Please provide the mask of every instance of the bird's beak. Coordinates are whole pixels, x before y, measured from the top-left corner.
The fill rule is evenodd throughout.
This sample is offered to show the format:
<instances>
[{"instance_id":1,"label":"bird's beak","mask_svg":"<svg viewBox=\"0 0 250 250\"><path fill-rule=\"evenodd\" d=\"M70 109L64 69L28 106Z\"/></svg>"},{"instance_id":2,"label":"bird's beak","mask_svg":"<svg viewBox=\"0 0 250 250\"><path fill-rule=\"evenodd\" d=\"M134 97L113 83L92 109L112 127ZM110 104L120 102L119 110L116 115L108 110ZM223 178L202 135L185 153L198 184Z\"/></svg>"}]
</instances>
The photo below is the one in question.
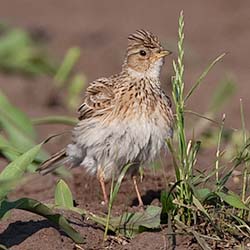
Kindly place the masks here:
<instances>
[{"instance_id":1,"label":"bird's beak","mask_svg":"<svg viewBox=\"0 0 250 250\"><path fill-rule=\"evenodd\" d=\"M159 54L159 58L167 56L171 54L172 54L172 52L167 50L162 50Z\"/></svg>"}]
</instances>

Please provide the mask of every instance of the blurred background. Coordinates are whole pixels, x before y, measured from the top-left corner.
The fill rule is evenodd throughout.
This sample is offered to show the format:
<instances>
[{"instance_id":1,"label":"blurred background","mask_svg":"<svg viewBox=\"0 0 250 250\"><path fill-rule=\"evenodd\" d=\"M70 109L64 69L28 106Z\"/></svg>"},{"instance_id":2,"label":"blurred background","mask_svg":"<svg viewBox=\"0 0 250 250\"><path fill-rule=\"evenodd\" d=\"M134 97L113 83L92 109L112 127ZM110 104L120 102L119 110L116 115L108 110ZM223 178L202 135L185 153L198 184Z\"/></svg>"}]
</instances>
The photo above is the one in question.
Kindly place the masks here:
<instances>
[{"instance_id":1,"label":"blurred background","mask_svg":"<svg viewBox=\"0 0 250 250\"><path fill-rule=\"evenodd\" d=\"M171 96L171 76L173 75L172 60L177 57L178 21L179 12L183 9L185 17L185 75L186 91L190 88L209 64L221 53L226 52L226 56L215 66L205 79L202 84L187 103L187 108L202 114L212 110L216 115L213 119L220 119L220 114L225 112L227 116L226 121L226 127L241 128L240 115L240 98L242 98L245 112L246 125L250 123L250 117L247 112L250 108L249 93L250 66L249 55L249 44L250 40L249 23L250 3L246 1L223 0L219 1L162 1L158 0L154 1L107 1L60 0L49 1L14 0L0 2L0 92L8 98L10 103L19 108L31 118L43 117L50 115L68 115L76 118L76 110L81 101L84 91L89 82L99 77L107 76L120 72L127 44L127 35L140 28L147 29L158 35L164 46L174 52L166 61L162 71L162 84L167 93ZM37 126L40 139L45 139L50 134L63 131L64 126ZM59 140L58 145L65 144L65 139ZM194 116L187 116L191 121Z\"/></svg>"},{"instance_id":2,"label":"blurred background","mask_svg":"<svg viewBox=\"0 0 250 250\"><path fill-rule=\"evenodd\" d=\"M166 58L161 77L163 87L171 98L171 78L174 74L171 62L177 58L178 20L180 12L184 9L185 25L185 61L185 81L186 93L215 58L225 52L223 59L216 64L187 102L186 109L193 111L218 121L217 126L193 115L187 114L187 133L189 138L195 134L195 139L202 140L202 146L197 165L200 170L208 170L214 163L222 113L226 113L225 128L222 135L223 160L228 163L242 145L240 98L243 103L246 128L249 128L250 120L250 64L249 55L250 33L249 29L250 11L250 1L234 0L207 1L193 0L185 1L178 0L172 1L168 0L140 1L130 0L122 1L112 0L106 1L86 0L15 0L6 1L0 0L0 170L20 155L50 135L68 130L76 122L77 108L81 103L85 89L90 82L100 77L110 76L120 71L127 45L127 36L138 29L147 29L159 37L163 46L174 53ZM97 181L92 179L83 173L81 169L77 168L72 172L73 178L68 182L76 200L80 202L80 206L94 211L100 209L100 194ZM25 196L45 201L54 197L54 185L57 181L57 176L48 175L43 177L37 174L30 177L26 183L13 192L9 197L14 198ZM161 161L166 170L155 167L157 171L146 176L141 186L142 194L149 198L148 205L154 199L160 196L160 192L174 179L174 171L170 157ZM34 172L38 165L53 152L67 144L70 136L70 132L68 137L59 137L46 145L28 168L29 172ZM126 204L136 204L128 194L133 192L131 182L127 181L123 184L117 202L120 206L118 211L125 211ZM236 192L240 187L240 171L231 184ZM59 172L60 176L69 176L70 172ZM21 220L21 213L11 220ZM48 244L56 242L52 237ZM32 242L36 243L36 238L31 238ZM7 234L6 239L13 238ZM102 232L100 238L102 243Z\"/></svg>"}]
</instances>

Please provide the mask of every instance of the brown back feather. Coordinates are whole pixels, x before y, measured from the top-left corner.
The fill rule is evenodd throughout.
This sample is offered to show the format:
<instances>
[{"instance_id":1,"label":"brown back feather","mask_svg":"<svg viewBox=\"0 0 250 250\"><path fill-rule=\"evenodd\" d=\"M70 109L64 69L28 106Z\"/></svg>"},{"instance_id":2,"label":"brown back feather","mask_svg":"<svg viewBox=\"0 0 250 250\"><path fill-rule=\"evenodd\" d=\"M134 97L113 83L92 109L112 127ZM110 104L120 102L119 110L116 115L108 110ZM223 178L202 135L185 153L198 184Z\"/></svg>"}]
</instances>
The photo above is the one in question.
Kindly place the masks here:
<instances>
[{"instance_id":1,"label":"brown back feather","mask_svg":"<svg viewBox=\"0 0 250 250\"><path fill-rule=\"evenodd\" d=\"M85 94L85 98L83 104L80 106L78 110L79 114L79 120L81 120L93 117L102 115L107 112L107 109L111 109L112 107L111 103L114 98L113 86L112 83L111 79L105 78L101 78L91 83L87 89Z\"/></svg>"}]
</instances>

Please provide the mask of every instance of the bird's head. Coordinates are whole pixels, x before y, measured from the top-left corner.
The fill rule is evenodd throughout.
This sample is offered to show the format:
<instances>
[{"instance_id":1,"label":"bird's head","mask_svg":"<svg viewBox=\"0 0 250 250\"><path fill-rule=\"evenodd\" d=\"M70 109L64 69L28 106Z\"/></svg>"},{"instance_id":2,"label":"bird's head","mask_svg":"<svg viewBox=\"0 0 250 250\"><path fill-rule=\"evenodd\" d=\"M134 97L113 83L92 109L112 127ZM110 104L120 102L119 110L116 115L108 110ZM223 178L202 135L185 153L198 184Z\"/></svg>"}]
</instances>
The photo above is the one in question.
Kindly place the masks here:
<instances>
[{"instance_id":1,"label":"bird's head","mask_svg":"<svg viewBox=\"0 0 250 250\"><path fill-rule=\"evenodd\" d=\"M164 57L170 54L171 52L163 48L160 43L157 37L150 32L143 30L139 30L135 33L128 36L128 46L124 64L123 67L131 76L140 78L143 77L159 78L161 68L164 62Z\"/></svg>"}]
</instances>

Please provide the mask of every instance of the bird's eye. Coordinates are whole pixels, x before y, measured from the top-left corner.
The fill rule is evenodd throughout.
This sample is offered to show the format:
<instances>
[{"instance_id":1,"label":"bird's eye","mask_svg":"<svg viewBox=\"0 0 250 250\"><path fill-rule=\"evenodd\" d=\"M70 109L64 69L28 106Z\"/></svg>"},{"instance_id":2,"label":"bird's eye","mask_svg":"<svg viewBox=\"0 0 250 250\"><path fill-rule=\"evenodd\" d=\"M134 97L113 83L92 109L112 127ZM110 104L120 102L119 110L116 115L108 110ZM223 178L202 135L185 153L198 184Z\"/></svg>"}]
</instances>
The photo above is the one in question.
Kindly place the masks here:
<instances>
[{"instance_id":1,"label":"bird's eye","mask_svg":"<svg viewBox=\"0 0 250 250\"><path fill-rule=\"evenodd\" d=\"M146 51L144 50L140 50L140 52L139 52L141 56L146 56Z\"/></svg>"}]
</instances>

